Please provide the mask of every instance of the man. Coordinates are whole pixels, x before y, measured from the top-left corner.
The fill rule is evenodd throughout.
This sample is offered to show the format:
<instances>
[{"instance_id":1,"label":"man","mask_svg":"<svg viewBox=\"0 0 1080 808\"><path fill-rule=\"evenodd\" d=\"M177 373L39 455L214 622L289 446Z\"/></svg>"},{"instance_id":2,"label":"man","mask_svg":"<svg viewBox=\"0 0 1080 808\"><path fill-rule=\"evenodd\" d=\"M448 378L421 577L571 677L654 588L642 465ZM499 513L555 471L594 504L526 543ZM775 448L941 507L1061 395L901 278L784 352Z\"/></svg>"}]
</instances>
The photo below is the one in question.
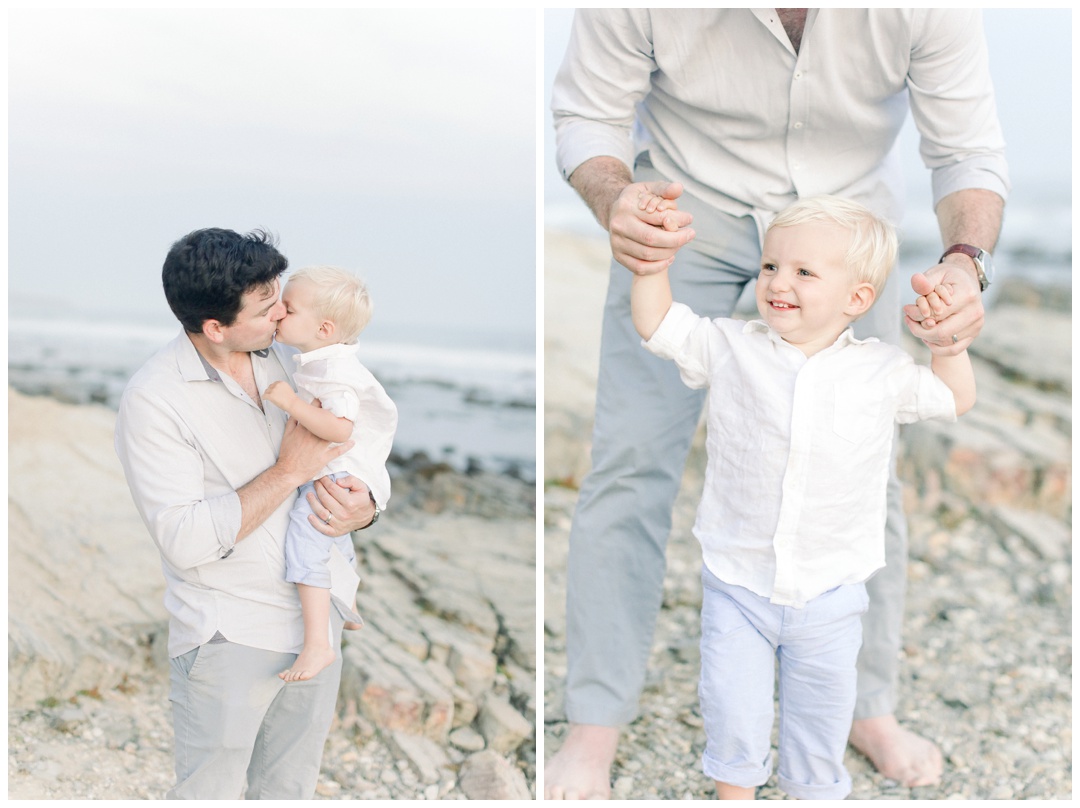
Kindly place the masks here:
<instances>
[{"instance_id":1,"label":"man","mask_svg":"<svg viewBox=\"0 0 1080 808\"><path fill-rule=\"evenodd\" d=\"M318 439L259 395L272 383L290 378L272 344L278 322L286 316L278 281L288 262L261 231L244 236L228 230L209 229L192 232L172 245L161 272L166 298L184 330L134 375L121 398L114 441L135 503L160 552L166 583L177 783L167 796L182 799L309 799L314 795L323 746L334 713L341 669L340 659L313 679L285 684L277 673L290 667L304 640L301 612L294 585L285 582L284 539L297 488L351 446ZM325 479L316 485L311 523L325 535L341 535L370 525L377 514L364 482L348 477L344 488ZM338 554L332 582L346 604L359 579ZM335 613L328 628L339 647L343 617Z\"/></svg>"},{"instance_id":2,"label":"man","mask_svg":"<svg viewBox=\"0 0 1080 808\"><path fill-rule=\"evenodd\" d=\"M964 350L978 334L984 316L979 291L987 286L1008 183L979 13L966 10L860 9L578 10L565 59L557 77L552 99L560 169L610 234L613 260L604 319L591 472L583 484L570 535L567 608L568 669L565 700L570 732L544 773L548 798L607 798L619 727L635 717L659 605L671 511L703 398L679 384L676 372L641 349L629 312L630 272L647 274L670 266L675 295L708 316L729 316L743 288L757 274L761 235L773 215L798 197L827 193L854 198L889 219L899 219L901 183L893 145L910 107L921 135L923 160L932 170L935 208L945 247L940 264L912 278L916 302L903 308L908 326L921 340ZM895 473L890 485L886 568L868 583L871 597L859 667L859 698L850 740L885 775L909 785L934 783L942 772L941 754L935 745L900 726L894 716L906 562L906 534ZM893 282L856 334L899 342L900 289ZM679 210L652 214L638 206L643 189L677 201ZM926 296L937 282L951 287L954 301L947 307ZM650 433L645 424L670 426Z\"/></svg>"}]
</instances>

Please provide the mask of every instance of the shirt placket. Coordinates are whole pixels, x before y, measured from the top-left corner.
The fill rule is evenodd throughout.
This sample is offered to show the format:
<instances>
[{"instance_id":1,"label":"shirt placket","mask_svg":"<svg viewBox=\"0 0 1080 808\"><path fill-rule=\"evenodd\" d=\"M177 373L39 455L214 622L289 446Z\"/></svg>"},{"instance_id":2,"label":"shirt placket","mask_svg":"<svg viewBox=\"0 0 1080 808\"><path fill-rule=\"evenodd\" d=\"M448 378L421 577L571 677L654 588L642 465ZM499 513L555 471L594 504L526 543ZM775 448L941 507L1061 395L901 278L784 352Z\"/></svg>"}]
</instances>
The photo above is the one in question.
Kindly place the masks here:
<instances>
[{"instance_id":1,"label":"shirt placket","mask_svg":"<svg viewBox=\"0 0 1080 808\"><path fill-rule=\"evenodd\" d=\"M816 381L818 364L812 356L797 373L795 384L791 419L790 448L782 486L780 511L773 543L776 565L772 598L776 603L801 604L803 600L799 595L799 566L796 559L797 555L798 529L805 501L812 448L814 410L812 404L812 395Z\"/></svg>"},{"instance_id":2,"label":"shirt placket","mask_svg":"<svg viewBox=\"0 0 1080 808\"><path fill-rule=\"evenodd\" d=\"M786 142L787 164L794 192L800 196L803 188L809 186L808 182L812 168L808 148L809 135L808 122L810 107L810 90L812 78L807 67L805 42L796 61L789 88L789 111Z\"/></svg>"}]
</instances>

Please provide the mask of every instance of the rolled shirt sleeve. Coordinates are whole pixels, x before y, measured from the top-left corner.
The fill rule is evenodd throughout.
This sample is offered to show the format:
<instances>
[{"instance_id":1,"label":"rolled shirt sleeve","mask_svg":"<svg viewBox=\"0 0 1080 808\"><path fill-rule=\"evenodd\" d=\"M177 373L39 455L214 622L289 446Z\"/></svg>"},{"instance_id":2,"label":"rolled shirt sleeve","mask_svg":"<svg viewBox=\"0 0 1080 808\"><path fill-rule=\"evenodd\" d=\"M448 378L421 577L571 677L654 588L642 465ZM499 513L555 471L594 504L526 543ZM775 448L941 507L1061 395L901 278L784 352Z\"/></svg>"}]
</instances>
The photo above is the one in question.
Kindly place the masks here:
<instances>
[{"instance_id":1,"label":"rolled shirt sleeve","mask_svg":"<svg viewBox=\"0 0 1080 808\"><path fill-rule=\"evenodd\" d=\"M567 52L553 84L551 107L556 134L558 168L566 180L582 162L597 156L612 156L632 168L634 161L632 132L636 105L650 90L652 72L657 68L653 56L648 12L644 9L577 9L575 15Z\"/></svg>"},{"instance_id":2,"label":"rolled shirt sleeve","mask_svg":"<svg viewBox=\"0 0 1080 808\"><path fill-rule=\"evenodd\" d=\"M242 518L240 499L235 490L214 493L206 491L204 459L189 428L179 421L166 400L146 389L134 388L127 391L120 404L114 445L125 471L135 504L163 558L177 570L186 570L228 556L235 545Z\"/></svg>"},{"instance_id":3,"label":"rolled shirt sleeve","mask_svg":"<svg viewBox=\"0 0 1080 808\"><path fill-rule=\"evenodd\" d=\"M915 17L921 24L913 31L912 54L907 81L912 115L920 135L920 153L931 174L934 207L944 196L965 189L986 189L1006 198L1010 187L1004 151L1005 144L997 113L981 14L979 9L927 9Z\"/></svg>"}]
</instances>

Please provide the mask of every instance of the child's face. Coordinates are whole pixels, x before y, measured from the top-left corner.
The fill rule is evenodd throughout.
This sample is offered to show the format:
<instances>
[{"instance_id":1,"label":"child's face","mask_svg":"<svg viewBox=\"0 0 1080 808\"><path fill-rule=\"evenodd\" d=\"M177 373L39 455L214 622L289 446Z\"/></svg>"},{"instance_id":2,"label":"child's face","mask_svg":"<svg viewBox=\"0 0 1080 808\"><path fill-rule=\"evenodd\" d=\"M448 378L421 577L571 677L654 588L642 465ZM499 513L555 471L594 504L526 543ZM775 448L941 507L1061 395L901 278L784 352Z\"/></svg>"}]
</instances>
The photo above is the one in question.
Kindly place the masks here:
<instances>
[{"instance_id":1,"label":"child's face","mask_svg":"<svg viewBox=\"0 0 1080 808\"><path fill-rule=\"evenodd\" d=\"M285 307L285 317L279 321L275 338L278 342L298 348L303 352L314 350L327 344L326 340L319 337L321 327L327 320L316 313L312 302L314 298L314 289L310 283L304 280L290 280L286 285L282 294L282 302Z\"/></svg>"},{"instance_id":2,"label":"child's face","mask_svg":"<svg viewBox=\"0 0 1080 808\"><path fill-rule=\"evenodd\" d=\"M797 346L808 356L832 344L860 311L852 307L852 295L857 287L867 285L857 283L845 265L844 258L853 238L850 231L838 225L823 223L805 223L769 230L764 241L761 270L756 285L756 300L760 315L786 341Z\"/></svg>"}]
</instances>

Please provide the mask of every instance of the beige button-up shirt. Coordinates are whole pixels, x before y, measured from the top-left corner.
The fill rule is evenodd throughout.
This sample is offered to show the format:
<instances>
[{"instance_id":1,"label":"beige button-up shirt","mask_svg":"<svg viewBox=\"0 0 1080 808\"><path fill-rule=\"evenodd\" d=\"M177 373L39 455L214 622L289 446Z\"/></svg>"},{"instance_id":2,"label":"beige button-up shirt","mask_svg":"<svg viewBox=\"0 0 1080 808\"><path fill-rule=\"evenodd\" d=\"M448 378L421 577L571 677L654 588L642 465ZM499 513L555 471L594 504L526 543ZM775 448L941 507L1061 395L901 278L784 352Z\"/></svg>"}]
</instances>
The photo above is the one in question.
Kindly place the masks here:
<instances>
[{"instance_id":1,"label":"beige button-up shirt","mask_svg":"<svg viewBox=\"0 0 1080 808\"><path fill-rule=\"evenodd\" d=\"M921 137L920 154L932 173L933 205L950 192L972 188L989 189L1006 198L1008 187L1003 138L997 116L980 13L972 9L810 9L797 55L774 9L636 9L578 9L566 55L553 87L552 103L557 139L557 161L564 178L592 156L614 156L630 167L644 149L660 174L684 184L688 192L731 216L753 215L762 234L774 214L799 198L826 193L854 198L894 222L901 218L904 184L894 144L910 108Z\"/></svg>"},{"instance_id":2,"label":"beige button-up shirt","mask_svg":"<svg viewBox=\"0 0 1080 808\"><path fill-rule=\"evenodd\" d=\"M299 652L303 641L303 626L296 588L285 580L284 542L294 495L285 499L268 519L240 542L235 542L241 523L241 506L237 490L275 464L288 415L267 401L261 409L234 380L206 364L186 334L182 332L133 375L122 396L116 424L115 447L136 506L160 552L166 582L165 605L170 615L169 656L174 657L210 640L218 632L232 642L279 652ZM274 381L291 382L279 355L273 350L250 354L257 389L263 390ZM344 574L355 576L346 563Z\"/></svg>"},{"instance_id":3,"label":"beige button-up shirt","mask_svg":"<svg viewBox=\"0 0 1080 808\"><path fill-rule=\"evenodd\" d=\"M798 607L833 587L863 581L884 565L885 498L895 424L931 418L956 420L953 392L925 366L918 365L901 349L874 339L857 340L847 328L833 345L807 358L799 348L788 344L762 321L699 318L684 304L674 303L646 346L655 355L676 361L683 382L692 388L708 388L706 478L694 528L707 568L721 581L743 587L778 604Z\"/></svg>"}]
</instances>

